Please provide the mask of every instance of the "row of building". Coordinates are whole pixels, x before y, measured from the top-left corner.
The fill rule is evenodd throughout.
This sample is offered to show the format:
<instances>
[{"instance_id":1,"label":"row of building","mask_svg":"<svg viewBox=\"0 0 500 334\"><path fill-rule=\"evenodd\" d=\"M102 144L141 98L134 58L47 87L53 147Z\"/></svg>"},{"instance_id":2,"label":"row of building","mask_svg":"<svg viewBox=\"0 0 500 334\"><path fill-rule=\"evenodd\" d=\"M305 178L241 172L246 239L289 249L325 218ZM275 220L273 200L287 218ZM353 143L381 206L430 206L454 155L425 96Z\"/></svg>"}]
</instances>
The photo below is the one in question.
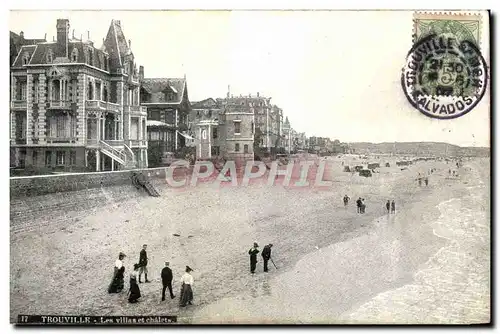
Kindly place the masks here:
<instances>
[{"instance_id":1,"label":"row of building","mask_svg":"<svg viewBox=\"0 0 500 334\"><path fill-rule=\"evenodd\" d=\"M320 152L346 151L344 146L327 138L307 137L292 128L282 109L271 103L271 98L259 95L234 97L228 92L226 97L193 102L189 100L186 78L147 78L144 74L144 67L137 64L129 41L125 37L119 20L113 20L101 47L97 48L92 40L70 35L69 19L57 19L57 37L50 41L46 39L26 39L23 34L10 33L10 126L11 166L47 172L68 171L96 171L151 167L161 164L166 153L171 152L181 158L187 152L193 151L197 159L210 159L216 156L228 158L253 159L255 154L282 154L305 150Z\"/></svg>"}]
</instances>

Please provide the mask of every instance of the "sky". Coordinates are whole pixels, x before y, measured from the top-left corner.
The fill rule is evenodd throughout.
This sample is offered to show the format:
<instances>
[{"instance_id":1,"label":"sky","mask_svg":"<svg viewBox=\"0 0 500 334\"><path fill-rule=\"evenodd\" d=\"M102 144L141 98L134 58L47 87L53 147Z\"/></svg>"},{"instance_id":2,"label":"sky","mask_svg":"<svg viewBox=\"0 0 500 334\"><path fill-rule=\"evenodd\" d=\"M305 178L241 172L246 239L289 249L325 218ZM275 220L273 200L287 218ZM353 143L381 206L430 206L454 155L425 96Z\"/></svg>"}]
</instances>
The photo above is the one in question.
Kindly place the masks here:
<instances>
[{"instance_id":1,"label":"sky","mask_svg":"<svg viewBox=\"0 0 500 334\"><path fill-rule=\"evenodd\" d=\"M207 98L225 97L229 87L232 95L260 94L272 98L271 102L282 108L295 130L311 136L320 136L347 142L439 141L464 146L490 146L490 98L489 89L477 107L467 114L457 119L445 120L432 119L422 114L411 106L404 95L400 82L400 77L406 54L412 46L412 11L85 11L10 11L9 30L18 33L23 30L25 38L43 38L46 32L49 41L56 35L56 20L63 17L70 20L70 31L75 30L75 36L87 38L89 30L91 40L100 48L113 18L120 20L125 36L129 40L138 65L145 66L145 77L182 77L186 75L190 101L197 101ZM483 16L482 41L482 54L489 54L488 18Z\"/></svg>"}]
</instances>

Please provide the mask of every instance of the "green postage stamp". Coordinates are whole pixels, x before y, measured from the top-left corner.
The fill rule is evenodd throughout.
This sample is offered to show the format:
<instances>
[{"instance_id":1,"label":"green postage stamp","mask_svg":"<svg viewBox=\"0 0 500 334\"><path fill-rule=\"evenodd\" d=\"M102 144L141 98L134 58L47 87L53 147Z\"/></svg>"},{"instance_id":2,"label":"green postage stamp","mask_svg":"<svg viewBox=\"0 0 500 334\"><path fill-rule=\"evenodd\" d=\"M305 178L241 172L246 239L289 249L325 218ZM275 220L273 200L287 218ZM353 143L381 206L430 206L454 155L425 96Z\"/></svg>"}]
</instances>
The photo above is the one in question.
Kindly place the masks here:
<instances>
[{"instance_id":1,"label":"green postage stamp","mask_svg":"<svg viewBox=\"0 0 500 334\"><path fill-rule=\"evenodd\" d=\"M404 92L411 105L427 116L442 119L453 119L464 115L472 110L480 102L486 91L488 78L486 63L481 53L481 15L458 12L442 13L419 12L414 14L413 39L413 45L407 56L401 80Z\"/></svg>"}]
</instances>

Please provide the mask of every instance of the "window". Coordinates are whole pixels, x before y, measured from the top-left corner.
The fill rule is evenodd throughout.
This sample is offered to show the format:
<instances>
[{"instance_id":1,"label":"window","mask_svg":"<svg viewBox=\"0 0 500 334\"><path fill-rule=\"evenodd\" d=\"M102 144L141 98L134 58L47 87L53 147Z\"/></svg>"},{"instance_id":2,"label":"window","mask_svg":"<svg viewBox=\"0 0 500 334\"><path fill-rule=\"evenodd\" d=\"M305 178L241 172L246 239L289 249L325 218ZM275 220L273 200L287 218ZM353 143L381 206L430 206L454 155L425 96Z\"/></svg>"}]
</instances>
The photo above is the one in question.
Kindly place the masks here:
<instances>
[{"instance_id":1,"label":"window","mask_svg":"<svg viewBox=\"0 0 500 334\"><path fill-rule=\"evenodd\" d=\"M47 166L51 166L52 152L50 151L46 151L45 154L45 165Z\"/></svg>"},{"instance_id":2,"label":"window","mask_svg":"<svg viewBox=\"0 0 500 334\"><path fill-rule=\"evenodd\" d=\"M254 133L254 122L252 122L251 125L251 132L253 136Z\"/></svg>"},{"instance_id":3,"label":"window","mask_svg":"<svg viewBox=\"0 0 500 334\"><path fill-rule=\"evenodd\" d=\"M240 125L241 125L239 121L237 122L238 121L234 121L234 125L235 131L234 129L235 134L240 134Z\"/></svg>"},{"instance_id":4,"label":"window","mask_svg":"<svg viewBox=\"0 0 500 334\"><path fill-rule=\"evenodd\" d=\"M204 128L204 130L202 130L202 139L204 139L204 141L207 137L207 132Z\"/></svg>"},{"instance_id":5,"label":"window","mask_svg":"<svg viewBox=\"0 0 500 334\"><path fill-rule=\"evenodd\" d=\"M72 52L71 57L72 62L77 62L78 60L78 49L76 48L74 48Z\"/></svg>"},{"instance_id":6,"label":"window","mask_svg":"<svg viewBox=\"0 0 500 334\"><path fill-rule=\"evenodd\" d=\"M26 98L27 84L25 83L24 82L21 86L21 100L26 100Z\"/></svg>"},{"instance_id":7,"label":"window","mask_svg":"<svg viewBox=\"0 0 500 334\"><path fill-rule=\"evenodd\" d=\"M235 152L239 152L240 150L240 144L239 143L235 143Z\"/></svg>"},{"instance_id":8,"label":"window","mask_svg":"<svg viewBox=\"0 0 500 334\"><path fill-rule=\"evenodd\" d=\"M71 151L70 154L70 162L69 160L70 165L76 165L76 153L75 151Z\"/></svg>"},{"instance_id":9,"label":"window","mask_svg":"<svg viewBox=\"0 0 500 334\"><path fill-rule=\"evenodd\" d=\"M52 49L49 49L47 55L47 61L48 63L52 63L53 61L53 53Z\"/></svg>"},{"instance_id":10,"label":"window","mask_svg":"<svg viewBox=\"0 0 500 334\"><path fill-rule=\"evenodd\" d=\"M56 165L59 166L60 166L65 164L65 152L63 151L57 151L56 156Z\"/></svg>"},{"instance_id":11,"label":"window","mask_svg":"<svg viewBox=\"0 0 500 334\"><path fill-rule=\"evenodd\" d=\"M34 102L37 103L38 103L39 99L39 86L38 81L35 81L34 84Z\"/></svg>"},{"instance_id":12,"label":"window","mask_svg":"<svg viewBox=\"0 0 500 334\"><path fill-rule=\"evenodd\" d=\"M245 144L244 147L244 153L247 154L249 153L249 148L248 144Z\"/></svg>"},{"instance_id":13,"label":"window","mask_svg":"<svg viewBox=\"0 0 500 334\"><path fill-rule=\"evenodd\" d=\"M88 86L88 94L87 99L89 100L93 100L94 96L93 91L93 85L91 81L89 81Z\"/></svg>"},{"instance_id":14,"label":"window","mask_svg":"<svg viewBox=\"0 0 500 334\"><path fill-rule=\"evenodd\" d=\"M23 65L27 65L29 61L29 55L26 51L23 56Z\"/></svg>"},{"instance_id":15,"label":"window","mask_svg":"<svg viewBox=\"0 0 500 334\"><path fill-rule=\"evenodd\" d=\"M212 131L213 137L213 139L217 139L218 137L218 130L215 126L215 128L213 128L213 133Z\"/></svg>"},{"instance_id":16,"label":"window","mask_svg":"<svg viewBox=\"0 0 500 334\"><path fill-rule=\"evenodd\" d=\"M38 155L38 151L33 151L32 154L32 165L36 166L37 164Z\"/></svg>"},{"instance_id":17,"label":"window","mask_svg":"<svg viewBox=\"0 0 500 334\"><path fill-rule=\"evenodd\" d=\"M73 137L73 134L76 122L75 121L75 116L69 117L66 115L58 115L49 118L49 123L50 127L49 132L49 137L64 138L69 138Z\"/></svg>"}]
</instances>

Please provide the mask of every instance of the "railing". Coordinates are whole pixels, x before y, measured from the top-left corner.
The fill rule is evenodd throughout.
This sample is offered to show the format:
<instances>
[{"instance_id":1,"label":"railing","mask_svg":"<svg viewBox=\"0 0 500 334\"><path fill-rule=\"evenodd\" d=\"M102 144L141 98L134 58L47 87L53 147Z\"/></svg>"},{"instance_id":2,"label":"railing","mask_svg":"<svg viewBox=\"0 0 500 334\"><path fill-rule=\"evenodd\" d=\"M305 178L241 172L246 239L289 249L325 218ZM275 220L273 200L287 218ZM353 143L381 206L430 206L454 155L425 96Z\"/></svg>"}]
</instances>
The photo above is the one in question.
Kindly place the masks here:
<instances>
[{"instance_id":1,"label":"railing","mask_svg":"<svg viewBox=\"0 0 500 334\"><path fill-rule=\"evenodd\" d=\"M88 146L92 146L94 147L99 146L99 140L97 139L91 139L87 138L86 141L86 145Z\"/></svg>"},{"instance_id":2,"label":"railing","mask_svg":"<svg viewBox=\"0 0 500 334\"><path fill-rule=\"evenodd\" d=\"M50 100L49 103L49 107L52 108L70 108L72 102L67 100Z\"/></svg>"},{"instance_id":3,"label":"railing","mask_svg":"<svg viewBox=\"0 0 500 334\"><path fill-rule=\"evenodd\" d=\"M95 109L112 111L116 111L116 112L120 111L120 105L114 103L98 100L87 100L86 103L86 108L91 109Z\"/></svg>"},{"instance_id":4,"label":"railing","mask_svg":"<svg viewBox=\"0 0 500 334\"><path fill-rule=\"evenodd\" d=\"M145 116L147 115L147 108L143 106L130 106L130 105L124 107L124 111L130 113L137 114L141 114Z\"/></svg>"},{"instance_id":5,"label":"railing","mask_svg":"<svg viewBox=\"0 0 500 334\"><path fill-rule=\"evenodd\" d=\"M115 148L107 142L101 140L99 143L100 147L101 150L106 151L117 158L116 160L120 163L124 165L127 159L125 153Z\"/></svg>"},{"instance_id":6,"label":"railing","mask_svg":"<svg viewBox=\"0 0 500 334\"><path fill-rule=\"evenodd\" d=\"M128 145L124 144L125 150L127 153L128 151L129 157L128 162L130 162L134 164L135 165L136 161L135 163L136 158L135 160L135 155L134 153Z\"/></svg>"},{"instance_id":7,"label":"railing","mask_svg":"<svg viewBox=\"0 0 500 334\"><path fill-rule=\"evenodd\" d=\"M76 143L76 137L46 137L47 143Z\"/></svg>"},{"instance_id":8,"label":"railing","mask_svg":"<svg viewBox=\"0 0 500 334\"><path fill-rule=\"evenodd\" d=\"M27 107L27 101L25 100L18 100L14 101L11 101L11 108L20 109L26 109Z\"/></svg>"},{"instance_id":9,"label":"railing","mask_svg":"<svg viewBox=\"0 0 500 334\"><path fill-rule=\"evenodd\" d=\"M104 139L105 143L113 147L119 147L121 148L124 144L124 140L108 139Z\"/></svg>"},{"instance_id":10,"label":"railing","mask_svg":"<svg viewBox=\"0 0 500 334\"><path fill-rule=\"evenodd\" d=\"M142 147L147 145L147 141L145 140L129 140L129 146L132 147Z\"/></svg>"},{"instance_id":11,"label":"railing","mask_svg":"<svg viewBox=\"0 0 500 334\"><path fill-rule=\"evenodd\" d=\"M107 102L106 101L107 106L106 110L116 111L116 112L120 111L120 105L115 103Z\"/></svg>"},{"instance_id":12,"label":"railing","mask_svg":"<svg viewBox=\"0 0 500 334\"><path fill-rule=\"evenodd\" d=\"M134 84L139 84L139 77L136 75L129 75L128 78L128 82Z\"/></svg>"}]
</instances>

